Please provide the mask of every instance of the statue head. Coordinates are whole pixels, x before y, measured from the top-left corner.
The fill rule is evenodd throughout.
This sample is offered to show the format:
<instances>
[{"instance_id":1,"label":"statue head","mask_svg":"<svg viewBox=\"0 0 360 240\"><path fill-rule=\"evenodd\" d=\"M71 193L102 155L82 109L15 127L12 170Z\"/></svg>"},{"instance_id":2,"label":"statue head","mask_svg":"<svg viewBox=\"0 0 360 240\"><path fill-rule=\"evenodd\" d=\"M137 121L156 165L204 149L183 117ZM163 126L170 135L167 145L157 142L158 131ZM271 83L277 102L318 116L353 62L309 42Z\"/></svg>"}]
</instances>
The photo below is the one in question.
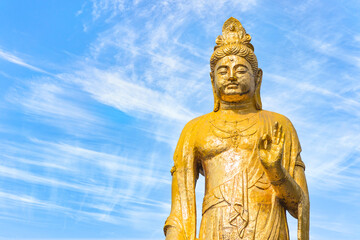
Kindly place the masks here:
<instances>
[{"instance_id":1,"label":"statue head","mask_svg":"<svg viewBox=\"0 0 360 240\"><path fill-rule=\"evenodd\" d=\"M224 24L222 30L222 35L218 36L216 40L216 45L210 60L211 73L210 74L213 87L215 107L214 105L214 111L218 111L220 106L220 101L230 102L234 103L252 100L259 111L262 107L260 96L260 89L262 77L262 70L258 66L257 58L254 53L254 48L250 41L251 41L251 37L245 30L237 19L230 17Z\"/></svg>"}]
</instances>

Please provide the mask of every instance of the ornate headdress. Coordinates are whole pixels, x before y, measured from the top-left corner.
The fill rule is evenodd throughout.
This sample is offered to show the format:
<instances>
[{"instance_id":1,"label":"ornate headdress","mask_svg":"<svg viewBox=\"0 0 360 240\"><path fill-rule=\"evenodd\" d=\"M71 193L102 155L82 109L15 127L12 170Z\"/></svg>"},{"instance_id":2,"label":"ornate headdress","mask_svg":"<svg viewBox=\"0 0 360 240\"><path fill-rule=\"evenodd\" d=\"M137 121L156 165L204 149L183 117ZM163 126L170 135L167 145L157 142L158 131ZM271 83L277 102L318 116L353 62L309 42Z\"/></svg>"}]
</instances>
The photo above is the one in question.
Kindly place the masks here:
<instances>
[{"instance_id":1,"label":"ornate headdress","mask_svg":"<svg viewBox=\"0 0 360 240\"><path fill-rule=\"evenodd\" d=\"M250 43L251 39L251 35L247 34L241 23L237 19L230 17L224 24L222 30L222 35L219 35L216 39L216 46L214 47L214 51L210 59L210 64L211 72L214 72L215 65L220 59L226 56L232 55L236 55L244 58L248 61L252 68L255 79L259 74L262 74L262 72L258 72L258 64L257 59L254 53L254 46ZM260 89L261 81L256 85L255 100L256 108L260 110L262 107L260 96ZM215 102L214 111L218 111L220 103L214 88L214 98Z\"/></svg>"},{"instance_id":2,"label":"ornate headdress","mask_svg":"<svg viewBox=\"0 0 360 240\"><path fill-rule=\"evenodd\" d=\"M212 72L218 60L226 56L231 55L237 55L245 58L249 62L253 69L255 75L258 67L257 59L254 53L254 46L250 43L251 39L251 35L247 34L245 30L241 24L236 18L230 17L224 24L222 30L223 35L219 35L216 39L216 45L214 48L214 52L210 59L210 63Z\"/></svg>"}]
</instances>

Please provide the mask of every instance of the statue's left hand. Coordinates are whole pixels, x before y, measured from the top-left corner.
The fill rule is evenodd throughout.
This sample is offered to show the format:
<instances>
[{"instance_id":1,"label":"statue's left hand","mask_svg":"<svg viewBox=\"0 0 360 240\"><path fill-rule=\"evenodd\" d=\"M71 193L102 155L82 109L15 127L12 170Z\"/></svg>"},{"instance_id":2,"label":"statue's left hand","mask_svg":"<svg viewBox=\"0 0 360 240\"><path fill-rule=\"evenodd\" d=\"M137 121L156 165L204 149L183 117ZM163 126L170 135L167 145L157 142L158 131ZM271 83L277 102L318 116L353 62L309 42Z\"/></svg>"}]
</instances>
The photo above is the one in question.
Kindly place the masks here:
<instances>
[{"instance_id":1,"label":"statue's left hand","mask_svg":"<svg viewBox=\"0 0 360 240\"><path fill-rule=\"evenodd\" d=\"M280 168L281 166L281 162L283 153L284 145L284 135L283 130L281 125L280 127L278 122L275 122L274 128L271 136L268 134L264 134L261 139L259 144L260 150L259 148L260 154L260 160L264 168L267 169Z\"/></svg>"}]
</instances>

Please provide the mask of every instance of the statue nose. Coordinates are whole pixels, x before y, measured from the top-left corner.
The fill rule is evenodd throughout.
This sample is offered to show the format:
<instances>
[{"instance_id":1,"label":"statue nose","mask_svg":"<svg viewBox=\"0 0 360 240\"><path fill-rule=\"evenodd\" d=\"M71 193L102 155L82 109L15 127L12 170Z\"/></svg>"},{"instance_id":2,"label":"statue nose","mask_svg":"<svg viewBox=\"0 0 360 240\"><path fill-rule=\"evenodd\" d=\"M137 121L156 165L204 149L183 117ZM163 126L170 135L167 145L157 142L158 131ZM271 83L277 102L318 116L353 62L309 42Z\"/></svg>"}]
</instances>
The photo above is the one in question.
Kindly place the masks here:
<instances>
[{"instance_id":1,"label":"statue nose","mask_svg":"<svg viewBox=\"0 0 360 240\"><path fill-rule=\"evenodd\" d=\"M230 81L236 81L237 80L236 76L232 76L227 79Z\"/></svg>"}]
</instances>

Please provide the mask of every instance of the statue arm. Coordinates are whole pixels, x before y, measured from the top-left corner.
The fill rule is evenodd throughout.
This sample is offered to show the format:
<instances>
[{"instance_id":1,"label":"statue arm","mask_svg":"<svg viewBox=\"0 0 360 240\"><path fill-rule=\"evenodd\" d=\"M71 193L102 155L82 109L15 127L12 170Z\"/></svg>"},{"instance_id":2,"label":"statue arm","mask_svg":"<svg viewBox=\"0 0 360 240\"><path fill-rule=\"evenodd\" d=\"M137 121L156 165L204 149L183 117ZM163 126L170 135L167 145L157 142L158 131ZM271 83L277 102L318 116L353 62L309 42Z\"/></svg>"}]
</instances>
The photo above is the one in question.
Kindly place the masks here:
<instances>
[{"instance_id":1,"label":"statue arm","mask_svg":"<svg viewBox=\"0 0 360 240\"><path fill-rule=\"evenodd\" d=\"M176 240L183 239L183 237L181 231L181 224L179 220L181 221L181 208L179 192L176 175L174 175L175 167L173 167L171 172L172 172L173 177L172 181L171 202L171 211L170 216L166 222L165 224L164 231L166 238L166 240ZM170 219L170 217L172 218L174 219Z\"/></svg>"},{"instance_id":2,"label":"statue arm","mask_svg":"<svg viewBox=\"0 0 360 240\"><path fill-rule=\"evenodd\" d=\"M308 240L309 238L309 234L310 212L310 203L308 190L307 183L305 175L304 168L300 166L295 166L294 178L296 182L300 187L302 190L302 197L298 205L298 210L296 215L299 220L298 223L298 229L300 235L301 233L301 237L300 239Z\"/></svg>"},{"instance_id":3,"label":"statue arm","mask_svg":"<svg viewBox=\"0 0 360 240\"><path fill-rule=\"evenodd\" d=\"M308 192L307 185L305 177L304 168L297 166L295 166L294 175L293 179L287 171L286 171L284 167L280 165L280 166L272 168L266 169L267 175L275 191L277 196L282 202L290 213L290 214L296 218L298 218L298 206L300 202L306 203L309 202Z\"/></svg>"},{"instance_id":4,"label":"statue arm","mask_svg":"<svg viewBox=\"0 0 360 240\"><path fill-rule=\"evenodd\" d=\"M305 240L309 240L309 195L304 170L305 168L300 156L300 152L301 150L295 130L290 128L293 134L292 143L285 143L285 135L281 125L276 122L271 136L265 133L261 140L260 147L260 159L266 174L274 190L276 195L283 205L289 212L293 216L298 219L298 239ZM285 168L286 164L283 164L286 162L293 164L294 168ZM293 169L292 175L290 173L291 169ZM291 146L295 149L290 150Z\"/></svg>"},{"instance_id":5,"label":"statue arm","mask_svg":"<svg viewBox=\"0 0 360 240\"><path fill-rule=\"evenodd\" d=\"M305 240L309 240L309 205L310 207L308 190L304 170L305 169L299 166L295 166L294 173L294 178L292 178L288 172L281 166L279 168L267 169L267 175L275 191L277 196L292 216L298 219L298 233L302 236L298 239Z\"/></svg>"},{"instance_id":6,"label":"statue arm","mask_svg":"<svg viewBox=\"0 0 360 240\"><path fill-rule=\"evenodd\" d=\"M195 124L198 119L194 119L187 124L183 130L177 145L174 156L174 166L171 171L172 175L172 189L171 210L170 215L166 221L164 231L167 240L195 240L196 230L196 213L195 190L195 185L199 174L197 162L195 155Z\"/></svg>"}]
</instances>

